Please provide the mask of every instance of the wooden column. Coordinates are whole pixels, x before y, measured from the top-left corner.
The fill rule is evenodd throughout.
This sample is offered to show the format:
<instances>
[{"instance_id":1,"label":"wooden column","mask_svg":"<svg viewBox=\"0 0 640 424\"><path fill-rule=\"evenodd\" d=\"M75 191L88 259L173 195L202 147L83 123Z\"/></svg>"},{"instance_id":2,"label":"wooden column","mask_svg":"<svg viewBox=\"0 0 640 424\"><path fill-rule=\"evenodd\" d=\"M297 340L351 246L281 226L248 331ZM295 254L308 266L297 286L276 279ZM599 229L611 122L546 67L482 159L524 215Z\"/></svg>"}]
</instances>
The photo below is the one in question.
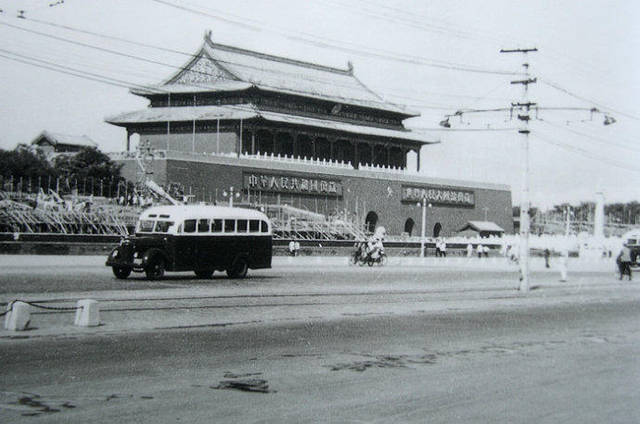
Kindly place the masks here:
<instances>
[{"instance_id":1,"label":"wooden column","mask_svg":"<svg viewBox=\"0 0 640 424\"><path fill-rule=\"evenodd\" d=\"M255 138L256 130L255 127L251 133L251 154L255 154L256 153L255 146Z\"/></svg>"},{"instance_id":2,"label":"wooden column","mask_svg":"<svg viewBox=\"0 0 640 424\"><path fill-rule=\"evenodd\" d=\"M359 168L359 164L358 145L359 143L356 139L355 141L351 141L354 146L354 161L353 165L355 169L358 169Z\"/></svg>"},{"instance_id":3,"label":"wooden column","mask_svg":"<svg viewBox=\"0 0 640 424\"><path fill-rule=\"evenodd\" d=\"M298 154L298 140L299 134L297 133L292 133L293 152L293 157L295 158Z\"/></svg>"}]
</instances>

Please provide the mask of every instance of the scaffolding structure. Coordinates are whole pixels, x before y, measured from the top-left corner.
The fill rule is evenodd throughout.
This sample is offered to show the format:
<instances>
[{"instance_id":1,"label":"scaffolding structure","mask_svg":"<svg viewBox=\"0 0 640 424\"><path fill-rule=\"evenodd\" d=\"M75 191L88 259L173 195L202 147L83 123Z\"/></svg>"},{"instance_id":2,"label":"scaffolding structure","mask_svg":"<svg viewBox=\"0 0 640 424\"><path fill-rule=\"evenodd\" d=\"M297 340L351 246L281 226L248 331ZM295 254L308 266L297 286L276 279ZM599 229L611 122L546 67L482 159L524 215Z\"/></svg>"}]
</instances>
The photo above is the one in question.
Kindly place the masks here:
<instances>
[{"instance_id":1,"label":"scaffolding structure","mask_svg":"<svg viewBox=\"0 0 640 424\"><path fill-rule=\"evenodd\" d=\"M96 234L126 236L131 234L139 215L147 205L139 200L135 205L127 204L120 204L116 198L111 199L97 196L60 195L51 189L46 194L42 189L38 194L0 191L0 232L9 233L85 234ZM275 239L328 240L366 240L365 227L339 215L331 217L287 205L267 204L240 204L236 206L263 210L271 220ZM159 195L161 191L152 185L147 185L155 195L153 204L167 200L168 196Z\"/></svg>"},{"instance_id":2,"label":"scaffolding structure","mask_svg":"<svg viewBox=\"0 0 640 424\"><path fill-rule=\"evenodd\" d=\"M343 216L328 217L322 214L309 211L297 208L287 205L274 205L263 205L259 208L264 211L271 220L275 239L336 240L366 240L365 226L355 223Z\"/></svg>"},{"instance_id":3,"label":"scaffolding structure","mask_svg":"<svg viewBox=\"0 0 640 424\"><path fill-rule=\"evenodd\" d=\"M141 209L127 206L121 206L105 198L70 196L61 197L51 190L46 194L42 191L35 195L22 193L0 192L0 232L19 233L90 234L101 234L126 236L135 223Z\"/></svg>"}]
</instances>

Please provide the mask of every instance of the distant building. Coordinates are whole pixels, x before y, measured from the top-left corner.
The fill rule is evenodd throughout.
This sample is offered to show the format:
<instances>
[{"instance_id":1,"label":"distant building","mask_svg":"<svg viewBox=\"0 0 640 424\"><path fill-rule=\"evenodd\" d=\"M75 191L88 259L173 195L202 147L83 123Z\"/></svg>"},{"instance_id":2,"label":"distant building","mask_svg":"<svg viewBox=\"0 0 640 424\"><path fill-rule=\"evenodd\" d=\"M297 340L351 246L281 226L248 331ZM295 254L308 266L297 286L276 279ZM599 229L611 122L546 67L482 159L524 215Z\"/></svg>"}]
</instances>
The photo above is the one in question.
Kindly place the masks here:
<instances>
[{"instance_id":1,"label":"distant building","mask_svg":"<svg viewBox=\"0 0 640 424\"><path fill-rule=\"evenodd\" d=\"M139 136L139 150L152 158L144 169L160 186L178 182L198 201L225 202L232 186L242 203L287 206L324 215L353 216L371 232L378 226L384 226L390 235L418 235L422 222L422 210L417 203L426 201L430 206L425 222L427 236L452 235L468 221L481 219L484 210L491 210L487 218L509 232L513 230L511 195L509 185L428 177L421 172L420 151L437 141L428 134L406 128L402 122L420 114L384 100L358 80L351 65L340 69L215 43L207 35L201 48L178 72L160 84L133 88L131 93L149 99L149 107L107 118L107 122L127 129L126 151L111 154L111 158L123 164L122 175L134 181L140 171L136 153L130 152L132 135ZM415 156L416 168L408 169L408 155Z\"/></svg>"},{"instance_id":2,"label":"distant building","mask_svg":"<svg viewBox=\"0 0 640 424\"><path fill-rule=\"evenodd\" d=\"M37 137L32 140L31 145L42 151L47 155L58 154L75 153L87 147L97 147L97 144L92 139L85 135L79 136L56 133L54 133L44 130Z\"/></svg>"},{"instance_id":3,"label":"distant building","mask_svg":"<svg viewBox=\"0 0 640 424\"><path fill-rule=\"evenodd\" d=\"M459 230L459 235L477 235L481 237L498 236L502 236L505 232L505 230L493 222L485 221L469 221Z\"/></svg>"}]
</instances>

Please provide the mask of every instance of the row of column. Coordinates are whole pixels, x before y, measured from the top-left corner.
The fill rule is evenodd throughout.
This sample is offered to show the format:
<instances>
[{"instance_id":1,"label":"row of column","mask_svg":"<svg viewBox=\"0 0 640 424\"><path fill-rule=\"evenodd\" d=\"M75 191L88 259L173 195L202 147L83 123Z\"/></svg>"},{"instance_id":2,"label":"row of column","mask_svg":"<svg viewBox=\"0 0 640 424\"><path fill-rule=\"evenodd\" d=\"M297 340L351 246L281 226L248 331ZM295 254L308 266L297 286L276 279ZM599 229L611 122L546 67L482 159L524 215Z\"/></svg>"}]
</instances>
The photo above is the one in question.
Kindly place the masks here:
<instances>
[{"instance_id":1,"label":"row of column","mask_svg":"<svg viewBox=\"0 0 640 424\"><path fill-rule=\"evenodd\" d=\"M357 167L358 163L390 167L407 168L407 153L412 150L418 152L418 148L413 149L387 143L351 140L343 138L305 133L295 133L265 129L252 129L244 128L242 131L241 144L238 148L238 152L251 154L264 153L287 156L312 158L326 160L350 162Z\"/></svg>"}]
</instances>

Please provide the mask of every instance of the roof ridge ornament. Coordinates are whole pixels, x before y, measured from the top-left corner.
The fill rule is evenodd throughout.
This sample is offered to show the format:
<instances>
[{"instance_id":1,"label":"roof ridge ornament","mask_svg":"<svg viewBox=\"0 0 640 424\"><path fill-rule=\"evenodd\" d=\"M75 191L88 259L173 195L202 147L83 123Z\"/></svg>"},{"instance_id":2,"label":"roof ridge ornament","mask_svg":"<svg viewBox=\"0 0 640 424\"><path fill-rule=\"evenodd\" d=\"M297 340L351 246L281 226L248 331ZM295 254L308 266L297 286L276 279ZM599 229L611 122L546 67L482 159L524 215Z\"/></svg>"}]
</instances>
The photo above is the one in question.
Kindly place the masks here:
<instances>
[{"instance_id":1,"label":"roof ridge ornament","mask_svg":"<svg viewBox=\"0 0 640 424\"><path fill-rule=\"evenodd\" d=\"M351 61L347 61L347 72L351 75L355 74L354 73L354 67L352 62Z\"/></svg>"},{"instance_id":2,"label":"roof ridge ornament","mask_svg":"<svg viewBox=\"0 0 640 424\"><path fill-rule=\"evenodd\" d=\"M207 30L206 32L205 30L205 37L204 35L205 41L208 40L212 42L212 32L211 30Z\"/></svg>"}]
</instances>

